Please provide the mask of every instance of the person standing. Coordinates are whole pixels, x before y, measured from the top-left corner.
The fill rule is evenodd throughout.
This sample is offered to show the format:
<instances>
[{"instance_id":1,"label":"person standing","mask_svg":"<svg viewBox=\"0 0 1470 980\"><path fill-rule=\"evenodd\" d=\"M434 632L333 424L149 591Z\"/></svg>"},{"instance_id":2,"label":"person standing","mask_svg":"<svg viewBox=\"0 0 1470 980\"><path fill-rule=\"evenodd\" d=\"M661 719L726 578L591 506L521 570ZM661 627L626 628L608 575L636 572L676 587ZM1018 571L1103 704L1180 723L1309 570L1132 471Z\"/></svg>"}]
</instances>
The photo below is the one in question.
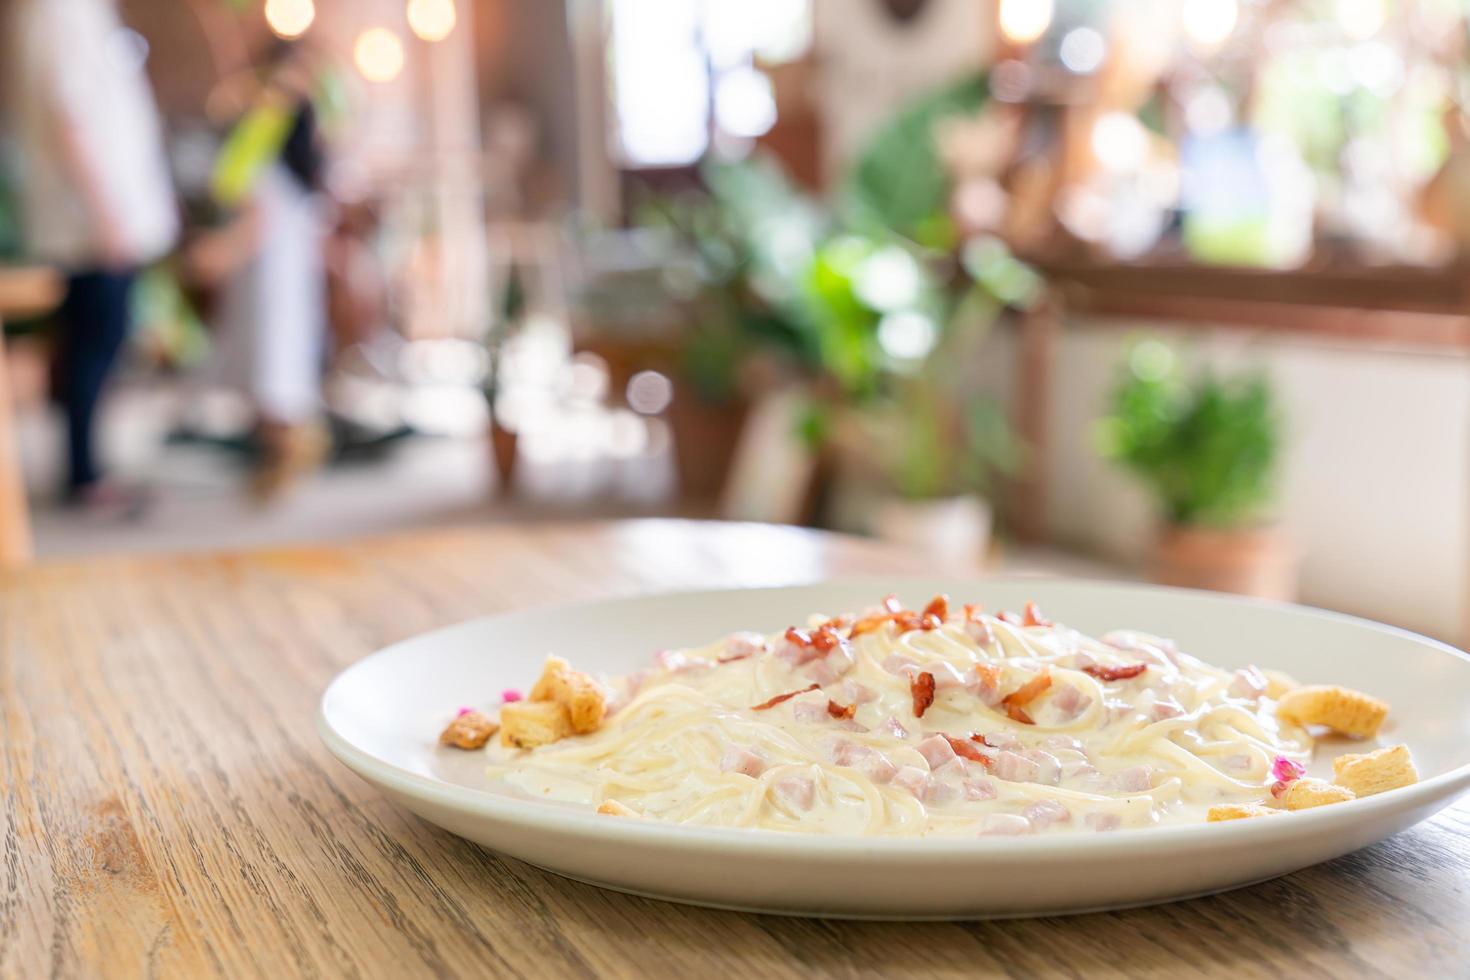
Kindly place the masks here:
<instances>
[{"instance_id":1,"label":"person standing","mask_svg":"<svg viewBox=\"0 0 1470 980\"><path fill-rule=\"evenodd\" d=\"M11 117L24 165L21 208L27 251L37 259L58 265L67 277L55 371L56 396L65 410L68 445L67 499L96 510L136 505L137 494L103 478L94 443L97 406L130 328L130 296L137 270L172 249L179 232L178 215L163 143L162 123L143 67L147 46L121 23L114 0L12 0L3 61L10 64Z\"/></svg>"}]
</instances>

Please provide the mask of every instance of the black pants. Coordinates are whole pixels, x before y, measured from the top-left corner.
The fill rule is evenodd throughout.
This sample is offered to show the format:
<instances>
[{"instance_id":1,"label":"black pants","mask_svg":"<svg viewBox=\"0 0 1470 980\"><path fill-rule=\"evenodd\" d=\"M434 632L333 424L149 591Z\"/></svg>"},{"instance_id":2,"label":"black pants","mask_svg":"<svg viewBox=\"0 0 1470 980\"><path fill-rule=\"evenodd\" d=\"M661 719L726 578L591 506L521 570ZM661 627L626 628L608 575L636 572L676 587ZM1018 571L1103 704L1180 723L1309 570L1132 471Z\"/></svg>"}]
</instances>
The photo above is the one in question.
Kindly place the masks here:
<instances>
[{"instance_id":1,"label":"black pants","mask_svg":"<svg viewBox=\"0 0 1470 980\"><path fill-rule=\"evenodd\" d=\"M65 410L69 448L68 491L74 493L97 481L99 474L94 452L94 422L99 398L130 327L129 300L135 272L96 270L78 271L69 277L67 291L60 311L61 333L55 369L55 396Z\"/></svg>"}]
</instances>

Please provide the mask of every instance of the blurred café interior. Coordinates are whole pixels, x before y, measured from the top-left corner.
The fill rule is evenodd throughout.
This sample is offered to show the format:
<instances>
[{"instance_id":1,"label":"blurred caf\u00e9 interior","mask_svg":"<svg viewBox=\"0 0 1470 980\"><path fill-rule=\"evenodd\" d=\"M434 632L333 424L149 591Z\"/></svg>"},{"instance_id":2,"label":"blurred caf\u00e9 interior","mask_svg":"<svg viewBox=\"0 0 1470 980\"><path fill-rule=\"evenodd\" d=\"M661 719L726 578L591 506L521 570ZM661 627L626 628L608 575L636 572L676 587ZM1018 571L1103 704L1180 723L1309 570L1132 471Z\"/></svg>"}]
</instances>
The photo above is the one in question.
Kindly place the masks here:
<instances>
[{"instance_id":1,"label":"blurred caf\u00e9 interior","mask_svg":"<svg viewBox=\"0 0 1470 980\"><path fill-rule=\"evenodd\" d=\"M1463 259L1470 240L1470 29L1462 0L0 0L0 323L0 565L102 553L233 548L489 522L661 515L790 523L876 536L932 554L934 566L1145 579L1307 601L1461 642L1470 614L1470 282Z\"/></svg>"}]
</instances>

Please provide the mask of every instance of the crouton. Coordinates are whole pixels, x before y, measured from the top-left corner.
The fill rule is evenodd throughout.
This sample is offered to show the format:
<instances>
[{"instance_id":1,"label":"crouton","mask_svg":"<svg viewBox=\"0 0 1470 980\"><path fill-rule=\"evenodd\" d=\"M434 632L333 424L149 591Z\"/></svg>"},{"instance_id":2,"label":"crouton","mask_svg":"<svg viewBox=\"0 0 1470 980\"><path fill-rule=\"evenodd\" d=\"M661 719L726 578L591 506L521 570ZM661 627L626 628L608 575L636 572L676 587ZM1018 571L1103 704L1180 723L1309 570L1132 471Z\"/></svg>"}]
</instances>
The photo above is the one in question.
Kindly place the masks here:
<instances>
[{"instance_id":1,"label":"crouton","mask_svg":"<svg viewBox=\"0 0 1470 980\"><path fill-rule=\"evenodd\" d=\"M1407 746L1400 744L1368 753L1343 755L1333 759L1334 782L1339 786L1351 791L1358 797L1365 797L1416 783L1419 777Z\"/></svg>"},{"instance_id":2,"label":"crouton","mask_svg":"<svg viewBox=\"0 0 1470 980\"><path fill-rule=\"evenodd\" d=\"M1280 699L1285 693L1301 686L1299 682L1289 675L1281 671L1269 669L1262 669L1261 672L1267 680L1267 686L1264 696L1274 699Z\"/></svg>"},{"instance_id":3,"label":"crouton","mask_svg":"<svg viewBox=\"0 0 1470 980\"><path fill-rule=\"evenodd\" d=\"M607 800L598 805L597 812L600 814L624 817L637 817L638 813L625 805L615 800Z\"/></svg>"},{"instance_id":4,"label":"crouton","mask_svg":"<svg viewBox=\"0 0 1470 980\"><path fill-rule=\"evenodd\" d=\"M501 722L500 737L502 745L519 748L531 748L555 742L571 733L570 717L566 706L554 701L522 701L505 704L501 710Z\"/></svg>"},{"instance_id":5,"label":"crouton","mask_svg":"<svg viewBox=\"0 0 1470 980\"><path fill-rule=\"evenodd\" d=\"M1213 806L1208 810L1207 822L1217 822L1274 815L1283 812L1279 810L1257 804L1243 803L1245 804L1226 804Z\"/></svg>"},{"instance_id":6,"label":"crouton","mask_svg":"<svg viewBox=\"0 0 1470 980\"><path fill-rule=\"evenodd\" d=\"M563 659L553 656L548 657L542 674L533 687L529 696L532 702L554 701L567 707L572 732L579 734L587 734L600 728L606 714L606 696L601 686L587 674L575 670Z\"/></svg>"},{"instance_id":7,"label":"crouton","mask_svg":"<svg viewBox=\"0 0 1470 980\"><path fill-rule=\"evenodd\" d=\"M1356 798L1353 791L1317 778L1304 778L1292 782L1281 797L1282 802L1287 810L1301 810L1328 804L1347 801Z\"/></svg>"},{"instance_id":8,"label":"crouton","mask_svg":"<svg viewBox=\"0 0 1470 980\"><path fill-rule=\"evenodd\" d=\"M1367 694L1334 685L1301 686L1284 693L1278 701L1277 716L1283 720L1300 725L1312 724L1325 726L1341 734L1359 738L1371 737L1377 732L1389 710L1388 704Z\"/></svg>"},{"instance_id":9,"label":"crouton","mask_svg":"<svg viewBox=\"0 0 1470 980\"><path fill-rule=\"evenodd\" d=\"M462 709L461 713L446 727L439 737L439 744L468 750L481 749L500 726L494 719L478 711Z\"/></svg>"}]
</instances>

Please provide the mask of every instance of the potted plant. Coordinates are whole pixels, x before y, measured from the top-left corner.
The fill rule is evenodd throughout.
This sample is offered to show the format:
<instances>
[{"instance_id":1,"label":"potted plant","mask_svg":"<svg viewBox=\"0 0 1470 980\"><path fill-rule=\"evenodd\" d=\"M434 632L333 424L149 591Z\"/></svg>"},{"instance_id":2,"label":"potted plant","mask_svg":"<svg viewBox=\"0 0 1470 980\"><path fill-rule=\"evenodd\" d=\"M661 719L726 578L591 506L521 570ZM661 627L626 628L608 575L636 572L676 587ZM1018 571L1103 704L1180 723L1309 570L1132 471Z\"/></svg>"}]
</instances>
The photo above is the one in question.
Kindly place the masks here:
<instances>
[{"instance_id":1,"label":"potted plant","mask_svg":"<svg viewBox=\"0 0 1470 980\"><path fill-rule=\"evenodd\" d=\"M981 561L987 552L993 518L989 494L995 476L1014 470L1020 455L1019 443L1002 410L975 381L983 343L1003 307L1028 303L1037 290L1038 280L995 239L977 239L963 250L960 262L947 253L921 249L893 237L866 238L849 233L827 243L817 254L808 277L809 315L826 374L824 404L829 454L835 458L834 523L922 549L940 564L967 566Z\"/></svg>"},{"instance_id":2,"label":"potted plant","mask_svg":"<svg viewBox=\"0 0 1470 980\"><path fill-rule=\"evenodd\" d=\"M1280 442L1280 418L1268 379L1257 371L1224 376L1208 371L1186 379L1172 348L1151 339L1135 345L1127 355L1109 415L1099 421L1099 451L1137 475L1154 494L1164 522L1153 553L1152 577L1160 583L1283 599L1295 598L1297 558L1283 532L1266 518L1274 494Z\"/></svg>"}]
</instances>

